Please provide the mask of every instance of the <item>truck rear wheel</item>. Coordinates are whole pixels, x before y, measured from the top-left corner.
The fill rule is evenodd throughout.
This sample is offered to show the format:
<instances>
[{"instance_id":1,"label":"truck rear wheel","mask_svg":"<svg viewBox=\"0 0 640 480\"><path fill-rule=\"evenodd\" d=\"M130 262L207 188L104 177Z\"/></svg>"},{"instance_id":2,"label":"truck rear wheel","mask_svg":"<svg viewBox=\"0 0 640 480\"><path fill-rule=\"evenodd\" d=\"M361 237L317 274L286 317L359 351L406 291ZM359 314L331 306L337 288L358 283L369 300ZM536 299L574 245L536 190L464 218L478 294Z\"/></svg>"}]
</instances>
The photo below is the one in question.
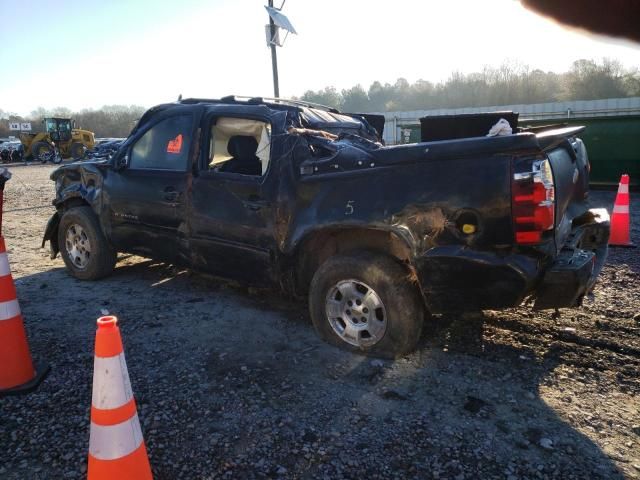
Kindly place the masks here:
<instances>
[{"instance_id":1,"label":"truck rear wheel","mask_svg":"<svg viewBox=\"0 0 640 480\"><path fill-rule=\"evenodd\" d=\"M97 218L89 206L70 208L63 214L58 227L58 243L62 257L69 272L75 277L82 280L95 280L109 275L113 271L116 261L116 253L105 237L101 229Z\"/></svg>"},{"instance_id":2,"label":"truck rear wheel","mask_svg":"<svg viewBox=\"0 0 640 480\"><path fill-rule=\"evenodd\" d=\"M416 287L409 279L409 273L399 262L388 256L366 252L355 252L333 256L321 265L313 277L310 289L310 313L315 328L321 338L344 349L369 355L395 359L413 350L419 340L424 320L424 307Z\"/></svg>"}]
</instances>

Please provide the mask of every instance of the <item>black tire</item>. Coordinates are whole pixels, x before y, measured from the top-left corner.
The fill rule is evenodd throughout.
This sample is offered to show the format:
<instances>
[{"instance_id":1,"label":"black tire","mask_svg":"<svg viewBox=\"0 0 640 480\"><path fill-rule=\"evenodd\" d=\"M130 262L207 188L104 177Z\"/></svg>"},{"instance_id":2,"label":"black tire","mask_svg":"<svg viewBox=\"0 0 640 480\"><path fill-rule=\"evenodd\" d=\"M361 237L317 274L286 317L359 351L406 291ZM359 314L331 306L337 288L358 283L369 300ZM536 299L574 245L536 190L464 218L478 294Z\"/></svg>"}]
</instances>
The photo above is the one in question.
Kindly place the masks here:
<instances>
[{"instance_id":1,"label":"black tire","mask_svg":"<svg viewBox=\"0 0 640 480\"><path fill-rule=\"evenodd\" d=\"M86 153L86 151L85 147L82 143L76 142L71 145L70 150L71 157L75 160L80 160L84 158Z\"/></svg>"},{"instance_id":2,"label":"black tire","mask_svg":"<svg viewBox=\"0 0 640 480\"><path fill-rule=\"evenodd\" d=\"M11 153L11 161L15 162L19 162L23 160L22 155L22 153L18 150L13 150Z\"/></svg>"},{"instance_id":3,"label":"black tire","mask_svg":"<svg viewBox=\"0 0 640 480\"><path fill-rule=\"evenodd\" d=\"M41 141L36 143L31 147L32 156L34 161L39 161L44 164L51 159L56 154L52 146L46 142Z\"/></svg>"},{"instance_id":4,"label":"black tire","mask_svg":"<svg viewBox=\"0 0 640 480\"><path fill-rule=\"evenodd\" d=\"M397 358L413 350L419 340L425 318L425 309L417 287L410 279L409 271L393 258L384 255L368 252L354 252L334 256L323 263L313 277L310 288L309 298L311 318L315 328L320 337L326 341L347 350L368 355L386 358ZM341 337L330 323L327 312L328 297L336 290L337 285L352 281L361 282L372 289L383 304L384 320L370 317L359 324L365 328L377 320L386 322L386 329L377 341L370 345L353 345ZM336 317L334 321L345 323L347 320ZM371 336L365 341L372 341ZM351 312L347 310L349 317Z\"/></svg>"},{"instance_id":5,"label":"black tire","mask_svg":"<svg viewBox=\"0 0 640 480\"><path fill-rule=\"evenodd\" d=\"M97 217L88 205L69 209L63 214L59 224L58 233L58 243L61 255L68 270L75 277L82 280L95 280L111 275L116 262L116 252L106 239L100 227ZM72 227L74 232L82 232L81 237L88 242L90 253L85 257L86 265L72 259L73 250L67 242L67 234Z\"/></svg>"}]
</instances>

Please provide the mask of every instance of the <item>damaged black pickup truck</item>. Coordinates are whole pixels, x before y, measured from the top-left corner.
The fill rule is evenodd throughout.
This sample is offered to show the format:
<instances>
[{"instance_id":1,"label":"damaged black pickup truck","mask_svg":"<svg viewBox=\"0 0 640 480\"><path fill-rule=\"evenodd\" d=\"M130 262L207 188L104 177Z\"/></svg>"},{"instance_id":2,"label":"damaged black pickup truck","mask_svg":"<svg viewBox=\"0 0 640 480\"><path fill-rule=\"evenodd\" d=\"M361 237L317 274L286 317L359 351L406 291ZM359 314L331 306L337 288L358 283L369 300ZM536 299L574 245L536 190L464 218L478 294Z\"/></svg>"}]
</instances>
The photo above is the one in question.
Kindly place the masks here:
<instances>
[{"instance_id":1,"label":"damaged black pickup truck","mask_svg":"<svg viewBox=\"0 0 640 480\"><path fill-rule=\"evenodd\" d=\"M428 123L422 140L429 138L429 125L440 132L440 140L386 147L379 142L384 119L374 115L347 114L299 102L228 97L219 100L189 99L155 107L146 112L125 142L110 159L64 165L50 175L56 184L55 213L48 223L43 242L50 241L53 258L59 251L71 275L81 279L98 279L112 273L118 252L129 252L182 265L257 286L276 286L293 295L308 295L312 322L322 338L345 348L386 357L400 356L415 347L427 313L513 307L529 301L536 308L575 307L592 288L606 257L609 226L607 211L588 209L588 158L583 144L576 136L583 127L537 129L533 131L519 128L512 118L514 134L486 136L487 131L473 132L464 116Z\"/></svg>"}]
</instances>

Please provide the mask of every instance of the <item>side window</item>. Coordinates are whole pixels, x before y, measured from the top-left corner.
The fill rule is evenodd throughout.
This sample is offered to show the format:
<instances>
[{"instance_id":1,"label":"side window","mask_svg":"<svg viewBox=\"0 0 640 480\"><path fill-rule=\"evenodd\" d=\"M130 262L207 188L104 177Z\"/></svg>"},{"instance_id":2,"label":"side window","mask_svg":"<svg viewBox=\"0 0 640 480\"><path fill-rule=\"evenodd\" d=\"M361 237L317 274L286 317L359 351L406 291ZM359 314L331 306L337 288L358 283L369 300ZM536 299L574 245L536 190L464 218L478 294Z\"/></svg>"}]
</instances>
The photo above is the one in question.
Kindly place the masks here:
<instances>
[{"instance_id":1,"label":"side window","mask_svg":"<svg viewBox=\"0 0 640 480\"><path fill-rule=\"evenodd\" d=\"M226 117L216 118L211 127L208 161L208 170L254 176L262 176L267 172L270 156L271 127L269 123L256 120Z\"/></svg>"},{"instance_id":2,"label":"side window","mask_svg":"<svg viewBox=\"0 0 640 480\"><path fill-rule=\"evenodd\" d=\"M187 169L192 119L191 115L179 115L162 120L149 129L133 146L130 161L130 168L137 169L154 169L183 171Z\"/></svg>"}]
</instances>

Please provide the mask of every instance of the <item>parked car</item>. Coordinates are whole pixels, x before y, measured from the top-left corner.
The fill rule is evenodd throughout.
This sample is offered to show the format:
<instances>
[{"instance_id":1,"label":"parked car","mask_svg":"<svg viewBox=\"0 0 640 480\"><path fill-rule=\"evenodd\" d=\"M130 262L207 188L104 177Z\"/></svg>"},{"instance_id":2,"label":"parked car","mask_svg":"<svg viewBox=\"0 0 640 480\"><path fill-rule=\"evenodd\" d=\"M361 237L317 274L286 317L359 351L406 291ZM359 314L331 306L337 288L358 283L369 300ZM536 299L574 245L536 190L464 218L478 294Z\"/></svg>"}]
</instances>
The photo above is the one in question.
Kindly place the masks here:
<instances>
[{"instance_id":1,"label":"parked car","mask_svg":"<svg viewBox=\"0 0 640 480\"><path fill-rule=\"evenodd\" d=\"M180 264L256 286L276 286L293 295L308 295L312 322L323 339L348 349L384 357L401 356L416 346L427 313L513 307L531 298L535 308L577 307L592 288L606 257L609 228L607 211L588 209L588 158L577 127L437 141L386 147L378 142L380 135L363 116L301 103L227 97L221 100L190 99L151 108L109 160L64 165L50 175L56 184L55 213L47 224L43 242L50 241L53 259L59 251L71 276L92 281L111 274L120 251Z\"/></svg>"},{"instance_id":2,"label":"parked car","mask_svg":"<svg viewBox=\"0 0 640 480\"><path fill-rule=\"evenodd\" d=\"M114 153L124 141L124 138L100 138L96 140L94 149L87 151L87 158L97 158L106 157Z\"/></svg>"},{"instance_id":3,"label":"parked car","mask_svg":"<svg viewBox=\"0 0 640 480\"><path fill-rule=\"evenodd\" d=\"M2 163L19 162L23 161L24 155L24 149L20 141L10 141L12 140L0 143L0 160Z\"/></svg>"}]
</instances>

